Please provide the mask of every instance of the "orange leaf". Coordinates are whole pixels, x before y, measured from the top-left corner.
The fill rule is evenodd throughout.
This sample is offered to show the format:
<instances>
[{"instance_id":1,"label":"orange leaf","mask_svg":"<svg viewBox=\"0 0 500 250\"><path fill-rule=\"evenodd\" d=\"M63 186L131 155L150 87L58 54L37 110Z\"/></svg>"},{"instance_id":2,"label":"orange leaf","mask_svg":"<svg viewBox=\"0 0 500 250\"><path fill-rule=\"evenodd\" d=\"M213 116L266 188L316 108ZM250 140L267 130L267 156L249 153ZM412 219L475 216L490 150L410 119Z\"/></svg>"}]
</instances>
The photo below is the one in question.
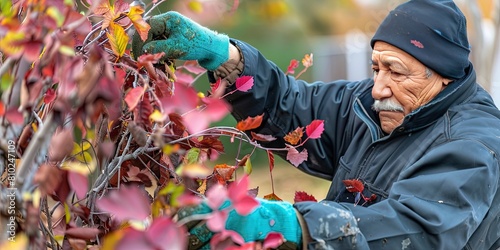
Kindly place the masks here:
<instances>
[{"instance_id":1,"label":"orange leaf","mask_svg":"<svg viewBox=\"0 0 500 250\"><path fill-rule=\"evenodd\" d=\"M253 129L257 128L261 125L263 117L263 115L257 115L259 116L252 117L248 117L244 120L241 121L237 123L236 128L239 130L244 131Z\"/></svg>"},{"instance_id":2,"label":"orange leaf","mask_svg":"<svg viewBox=\"0 0 500 250\"><path fill-rule=\"evenodd\" d=\"M312 66L313 64L313 55L312 53L310 54L306 54L302 60L302 62L303 66L307 68Z\"/></svg>"},{"instance_id":3,"label":"orange leaf","mask_svg":"<svg viewBox=\"0 0 500 250\"><path fill-rule=\"evenodd\" d=\"M271 193L271 194L266 195L263 197L265 200L276 201L282 201L282 199L278 197L275 193Z\"/></svg>"},{"instance_id":4,"label":"orange leaf","mask_svg":"<svg viewBox=\"0 0 500 250\"><path fill-rule=\"evenodd\" d=\"M150 26L142 17L142 15L144 11L141 6L136 5L138 6L131 6L130 10L127 14L127 15L132 22L138 33L143 41L145 41L148 37L148 33L151 27Z\"/></svg>"},{"instance_id":5,"label":"orange leaf","mask_svg":"<svg viewBox=\"0 0 500 250\"><path fill-rule=\"evenodd\" d=\"M301 139L302 138L304 129L302 127L298 127L298 128L291 132L287 134L284 138L284 140L292 145L297 145Z\"/></svg>"},{"instance_id":6,"label":"orange leaf","mask_svg":"<svg viewBox=\"0 0 500 250\"><path fill-rule=\"evenodd\" d=\"M106 33L107 36L109 40L109 42L114 53L117 57L122 57L125 52L128 42L129 38L124 29L124 28L119 25L114 23L110 23L110 32L112 33Z\"/></svg>"},{"instance_id":7,"label":"orange leaf","mask_svg":"<svg viewBox=\"0 0 500 250\"><path fill-rule=\"evenodd\" d=\"M219 182L219 183L224 184L226 184L226 182L232 179L235 168L234 166L230 166L226 164L219 164L214 167L214 172L215 176Z\"/></svg>"}]
</instances>

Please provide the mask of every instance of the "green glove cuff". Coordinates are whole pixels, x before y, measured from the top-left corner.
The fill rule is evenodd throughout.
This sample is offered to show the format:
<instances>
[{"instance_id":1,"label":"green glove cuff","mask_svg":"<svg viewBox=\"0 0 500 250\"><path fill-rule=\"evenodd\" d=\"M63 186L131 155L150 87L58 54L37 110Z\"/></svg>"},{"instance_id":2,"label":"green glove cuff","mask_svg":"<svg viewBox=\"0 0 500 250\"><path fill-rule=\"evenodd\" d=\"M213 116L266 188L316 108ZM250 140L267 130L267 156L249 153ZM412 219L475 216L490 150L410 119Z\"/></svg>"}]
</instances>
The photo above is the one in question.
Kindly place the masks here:
<instances>
[{"instance_id":1,"label":"green glove cuff","mask_svg":"<svg viewBox=\"0 0 500 250\"><path fill-rule=\"evenodd\" d=\"M300 246L302 241L302 230L299 223L295 209L291 203L278 201L270 201L262 199L258 199L261 204L255 211L246 216L242 216L238 214L234 210L230 212L226 224L226 229L236 231L244 238L245 242L256 241L263 241L269 233L274 232L281 233L287 242L292 242Z\"/></svg>"},{"instance_id":2,"label":"green glove cuff","mask_svg":"<svg viewBox=\"0 0 500 250\"><path fill-rule=\"evenodd\" d=\"M228 36L218 33L200 25L188 18L174 11L170 11L166 13L152 17L149 21L151 27L148 38L144 43L137 34L134 37L132 46L133 54L136 56L140 54L149 53L153 54L156 53L165 52L165 58L170 59L193 60L197 60L201 66L209 70L215 70L229 59L229 40Z\"/></svg>"}]
</instances>

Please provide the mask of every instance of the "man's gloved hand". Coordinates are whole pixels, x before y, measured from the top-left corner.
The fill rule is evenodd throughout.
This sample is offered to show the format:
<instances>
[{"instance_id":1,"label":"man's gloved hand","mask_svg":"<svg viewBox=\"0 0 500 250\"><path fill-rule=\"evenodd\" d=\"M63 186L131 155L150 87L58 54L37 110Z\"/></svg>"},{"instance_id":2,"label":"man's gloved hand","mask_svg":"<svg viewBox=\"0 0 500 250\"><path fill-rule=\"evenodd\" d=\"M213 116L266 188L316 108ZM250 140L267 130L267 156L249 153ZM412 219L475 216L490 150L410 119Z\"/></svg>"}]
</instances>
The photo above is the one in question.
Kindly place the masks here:
<instances>
[{"instance_id":1,"label":"man's gloved hand","mask_svg":"<svg viewBox=\"0 0 500 250\"><path fill-rule=\"evenodd\" d=\"M255 210L246 216L239 215L234 209L228 213L228 217L226 221L225 228L236 232L242 236L245 242L263 241L269 233L274 232L281 233L286 241L279 249L295 249L300 248L302 241L302 230L297 217L296 211L292 204L287 202L275 201L270 201L262 199L256 199L261 203ZM210 249L210 240L214 234L207 228L205 224L196 226L188 224L187 225L190 235L189 249ZM202 214L211 213L213 210L203 203L195 207L182 209L178 214L180 219L196 214ZM230 202L226 202L221 206L221 210L228 206Z\"/></svg>"},{"instance_id":2,"label":"man's gloved hand","mask_svg":"<svg viewBox=\"0 0 500 250\"><path fill-rule=\"evenodd\" d=\"M177 12L171 11L155 16L148 20L151 27L147 39L144 43L137 32L134 34L132 44L132 53L136 58L145 53L153 54L163 52L165 53L165 59L197 60L201 66L208 70L214 70L229 59L229 40L228 36L218 33L202 26Z\"/></svg>"}]
</instances>

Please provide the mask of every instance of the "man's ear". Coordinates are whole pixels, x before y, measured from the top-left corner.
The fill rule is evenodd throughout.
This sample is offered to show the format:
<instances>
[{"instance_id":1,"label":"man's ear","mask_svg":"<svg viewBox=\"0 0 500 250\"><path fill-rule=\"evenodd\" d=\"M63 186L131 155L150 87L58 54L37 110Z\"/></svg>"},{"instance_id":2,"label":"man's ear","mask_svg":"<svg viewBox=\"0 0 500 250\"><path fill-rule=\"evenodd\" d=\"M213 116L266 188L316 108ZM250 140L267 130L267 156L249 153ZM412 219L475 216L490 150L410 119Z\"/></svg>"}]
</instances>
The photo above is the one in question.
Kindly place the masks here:
<instances>
[{"instance_id":1,"label":"man's ear","mask_svg":"<svg viewBox=\"0 0 500 250\"><path fill-rule=\"evenodd\" d=\"M443 78L442 83L444 86L448 86L449 82L450 83L454 81L446 78Z\"/></svg>"}]
</instances>

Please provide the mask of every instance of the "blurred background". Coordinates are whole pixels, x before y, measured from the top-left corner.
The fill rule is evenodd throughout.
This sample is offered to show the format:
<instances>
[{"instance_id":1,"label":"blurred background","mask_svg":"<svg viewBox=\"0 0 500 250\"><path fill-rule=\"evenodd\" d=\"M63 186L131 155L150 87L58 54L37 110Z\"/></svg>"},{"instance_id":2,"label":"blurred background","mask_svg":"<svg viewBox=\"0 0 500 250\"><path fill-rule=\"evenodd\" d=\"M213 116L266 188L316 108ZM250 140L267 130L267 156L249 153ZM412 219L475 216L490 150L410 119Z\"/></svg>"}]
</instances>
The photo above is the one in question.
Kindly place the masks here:
<instances>
[{"instance_id":1,"label":"blurred background","mask_svg":"<svg viewBox=\"0 0 500 250\"><path fill-rule=\"evenodd\" d=\"M284 71L292 59L301 60L305 54L313 53L314 65L299 78L309 81L329 81L337 79L359 80L371 76L370 60L371 50L369 43L372 35L388 12L404 1L395 0L215 0L180 0L164 2L152 15L169 10L176 10L190 17L205 26L246 42L257 48L270 60L276 63ZM500 105L500 0L455 0L467 18L469 39L471 46L471 58L478 75L478 82L493 95L496 103ZM273 173L275 194L284 199L292 202L295 191L304 191L314 195L318 199L322 199L328 190L328 182L303 174L291 165L277 159ZM272 193L267 154L258 150L251 159L253 163L252 186L259 186L259 197ZM232 146L230 141L225 142L226 154L221 157L221 161L234 160L236 146ZM235 122L232 117L228 117L219 123L234 126ZM249 152L251 152L252 148L243 148ZM199 88L204 88L200 82Z\"/></svg>"}]
</instances>

